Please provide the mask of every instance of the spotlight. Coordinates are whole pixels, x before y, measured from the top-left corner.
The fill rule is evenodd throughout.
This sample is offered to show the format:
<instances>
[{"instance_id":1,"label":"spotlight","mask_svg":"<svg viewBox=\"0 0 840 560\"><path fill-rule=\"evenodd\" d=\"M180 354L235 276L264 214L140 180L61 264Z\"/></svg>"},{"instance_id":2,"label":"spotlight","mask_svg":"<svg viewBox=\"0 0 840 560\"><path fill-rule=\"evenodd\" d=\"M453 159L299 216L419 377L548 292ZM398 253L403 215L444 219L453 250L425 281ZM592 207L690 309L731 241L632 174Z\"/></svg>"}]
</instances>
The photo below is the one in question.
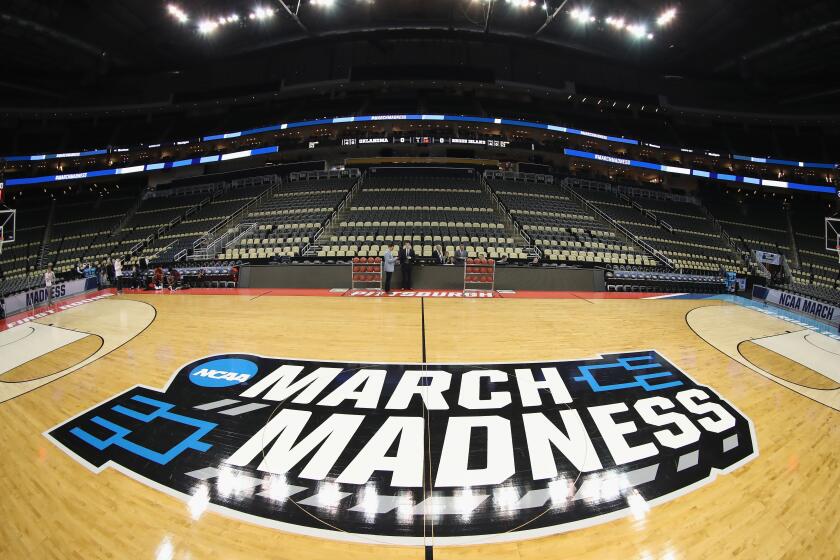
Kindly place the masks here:
<instances>
[{"instance_id":1,"label":"spotlight","mask_svg":"<svg viewBox=\"0 0 840 560\"><path fill-rule=\"evenodd\" d=\"M664 26L669 24L676 16L677 12L675 8L670 8L664 12L657 18L656 22L658 26Z\"/></svg>"},{"instance_id":2,"label":"spotlight","mask_svg":"<svg viewBox=\"0 0 840 560\"><path fill-rule=\"evenodd\" d=\"M536 2L532 0L506 0L507 3L515 7L520 9L529 8L536 6Z\"/></svg>"},{"instance_id":3,"label":"spotlight","mask_svg":"<svg viewBox=\"0 0 840 560\"><path fill-rule=\"evenodd\" d=\"M612 27L619 30L624 29L625 25L625 22L623 18L607 17L605 22Z\"/></svg>"},{"instance_id":4,"label":"spotlight","mask_svg":"<svg viewBox=\"0 0 840 560\"><path fill-rule=\"evenodd\" d=\"M168 4L167 9L168 13L181 23L186 23L189 19L186 13L179 7L173 4Z\"/></svg>"},{"instance_id":5,"label":"spotlight","mask_svg":"<svg viewBox=\"0 0 840 560\"><path fill-rule=\"evenodd\" d=\"M646 26L643 24L632 24L627 26L626 27L627 31L635 38L640 39L646 36L648 33Z\"/></svg>"},{"instance_id":6,"label":"spotlight","mask_svg":"<svg viewBox=\"0 0 840 560\"><path fill-rule=\"evenodd\" d=\"M257 6L254 10L249 16L250 19L265 20L273 17L274 13L273 9L267 8L261 6Z\"/></svg>"},{"instance_id":7,"label":"spotlight","mask_svg":"<svg viewBox=\"0 0 840 560\"><path fill-rule=\"evenodd\" d=\"M219 26L218 22L211 20L202 20L198 25L198 31L203 34L207 35L213 33Z\"/></svg>"},{"instance_id":8,"label":"spotlight","mask_svg":"<svg viewBox=\"0 0 840 560\"><path fill-rule=\"evenodd\" d=\"M311 0L312 5L324 8L329 8L333 7L334 3L335 3L334 0Z\"/></svg>"},{"instance_id":9,"label":"spotlight","mask_svg":"<svg viewBox=\"0 0 840 560\"><path fill-rule=\"evenodd\" d=\"M582 25L586 25L588 23L596 21L595 15L594 17L588 8L574 8L570 13L570 17Z\"/></svg>"}]
</instances>

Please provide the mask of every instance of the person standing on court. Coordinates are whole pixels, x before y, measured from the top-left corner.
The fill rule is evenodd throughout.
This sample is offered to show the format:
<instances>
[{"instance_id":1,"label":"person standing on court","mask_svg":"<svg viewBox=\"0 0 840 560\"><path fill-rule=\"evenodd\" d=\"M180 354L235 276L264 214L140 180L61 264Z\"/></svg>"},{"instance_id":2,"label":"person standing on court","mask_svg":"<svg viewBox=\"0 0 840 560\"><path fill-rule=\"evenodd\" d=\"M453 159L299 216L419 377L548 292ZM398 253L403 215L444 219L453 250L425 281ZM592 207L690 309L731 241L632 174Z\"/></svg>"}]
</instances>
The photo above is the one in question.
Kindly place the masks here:
<instances>
[{"instance_id":1,"label":"person standing on court","mask_svg":"<svg viewBox=\"0 0 840 560\"><path fill-rule=\"evenodd\" d=\"M55 282L55 274L53 271L52 264L49 264L47 269L44 274L44 280L47 292L48 306L52 307L52 288Z\"/></svg>"},{"instance_id":2,"label":"person standing on court","mask_svg":"<svg viewBox=\"0 0 840 560\"><path fill-rule=\"evenodd\" d=\"M114 275L117 293L122 293L122 263L119 257L113 260L113 265Z\"/></svg>"},{"instance_id":3,"label":"person standing on court","mask_svg":"<svg viewBox=\"0 0 840 560\"><path fill-rule=\"evenodd\" d=\"M401 249L399 253L399 258L402 274L402 289L407 290L411 289L411 278L413 262L416 256L414 251L410 242L406 241Z\"/></svg>"},{"instance_id":4,"label":"person standing on court","mask_svg":"<svg viewBox=\"0 0 840 560\"><path fill-rule=\"evenodd\" d=\"M394 271L394 266L397 259L396 258L393 253L394 247L394 243L389 243L383 257L383 269L385 273L385 281L384 288L386 293L390 293L391 278Z\"/></svg>"}]
</instances>

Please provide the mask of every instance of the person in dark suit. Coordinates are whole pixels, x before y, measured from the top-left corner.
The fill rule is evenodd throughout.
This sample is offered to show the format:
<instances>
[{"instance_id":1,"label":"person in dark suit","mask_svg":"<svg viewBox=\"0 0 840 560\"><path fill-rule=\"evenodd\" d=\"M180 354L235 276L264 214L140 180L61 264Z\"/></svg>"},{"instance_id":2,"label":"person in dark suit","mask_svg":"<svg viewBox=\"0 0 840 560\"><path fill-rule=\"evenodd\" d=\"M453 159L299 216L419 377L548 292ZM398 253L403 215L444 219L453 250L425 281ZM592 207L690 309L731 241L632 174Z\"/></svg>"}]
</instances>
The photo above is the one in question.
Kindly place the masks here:
<instances>
[{"instance_id":1,"label":"person in dark suit","mask_svg":"<svg viewBox=\"0 0 840 560\"><path fill-rule=\"evenodd\" d=\"M461 265L465 264L467 257L467 251L465 250L463 245L458 245L455 251L455 264Z\"/></svg>"},{"instance_id":2,"label":"person in dark suit","mask_svg":"<svg viewBox=\"0 0 840 560\"><path fill-rule=\"evenodd\" d=\"M404 245L399 252L399 258L402 274L402 289L406 290L411 289L411 283L412 265L416 258L416 256L410 242L406 241Z\"/></svg>"}]
</instances>

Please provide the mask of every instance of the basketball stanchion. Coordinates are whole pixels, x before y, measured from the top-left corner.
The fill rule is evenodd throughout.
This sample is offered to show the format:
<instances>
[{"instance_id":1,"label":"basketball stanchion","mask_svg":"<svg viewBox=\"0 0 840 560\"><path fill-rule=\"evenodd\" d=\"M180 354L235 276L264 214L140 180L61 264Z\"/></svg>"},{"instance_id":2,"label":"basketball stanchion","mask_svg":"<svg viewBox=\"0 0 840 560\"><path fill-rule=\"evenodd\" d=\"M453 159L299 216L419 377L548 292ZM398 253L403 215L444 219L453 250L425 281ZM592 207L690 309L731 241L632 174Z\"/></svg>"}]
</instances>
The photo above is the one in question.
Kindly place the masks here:
<instances>
[{"instance_id":1,"label":"basketball stanchion","mask_svg":"<svg viewBox=\"0 0 840 560\"><path fill-rule=\"evenodd\" d=\"M484 258L468 258L465 263L464 272L464 291L493 291L495 283L495 260Z\"/></svg>"},{"instance_id":2,"label":"basketball stanchion","mask_svg":"<svg viewBox=\"0 0 840 560\"><path fill-rule=\"evenodd\" d=\"M382 268L382 259L379 257L353 257L351 284L351 289L372 289L381 290L383 277Z\"/></svg>"}]
</instances>

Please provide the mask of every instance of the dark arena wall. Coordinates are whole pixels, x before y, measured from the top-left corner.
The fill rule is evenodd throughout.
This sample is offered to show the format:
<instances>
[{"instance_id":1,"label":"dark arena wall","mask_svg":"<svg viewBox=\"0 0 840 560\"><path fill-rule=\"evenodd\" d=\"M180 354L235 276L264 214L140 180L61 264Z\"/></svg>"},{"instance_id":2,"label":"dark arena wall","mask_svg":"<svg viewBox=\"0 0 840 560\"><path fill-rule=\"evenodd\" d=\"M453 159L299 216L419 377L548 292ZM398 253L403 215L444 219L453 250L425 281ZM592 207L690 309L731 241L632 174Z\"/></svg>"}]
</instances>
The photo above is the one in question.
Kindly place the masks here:
<instances>
[{"instance_id":1,"label":"dark arena wall","mask_svg":"<svg viewBox=\"0 0 840 560\"><path fill-rule=\"evenodd\" d=\"M250 265L241 267L239 286L245 288L350 288L352 265L332 265L302 264L298 265ZM603 291L605 287L604 269L497 267L495 278L495 289L547 291ZM412 288L427 290L459 290L464 288L464 269L460 266L420 266L412 267ZM401 269L397 266L394 273L393 286L400 287Z\"/></svg>"}]
</instances>

